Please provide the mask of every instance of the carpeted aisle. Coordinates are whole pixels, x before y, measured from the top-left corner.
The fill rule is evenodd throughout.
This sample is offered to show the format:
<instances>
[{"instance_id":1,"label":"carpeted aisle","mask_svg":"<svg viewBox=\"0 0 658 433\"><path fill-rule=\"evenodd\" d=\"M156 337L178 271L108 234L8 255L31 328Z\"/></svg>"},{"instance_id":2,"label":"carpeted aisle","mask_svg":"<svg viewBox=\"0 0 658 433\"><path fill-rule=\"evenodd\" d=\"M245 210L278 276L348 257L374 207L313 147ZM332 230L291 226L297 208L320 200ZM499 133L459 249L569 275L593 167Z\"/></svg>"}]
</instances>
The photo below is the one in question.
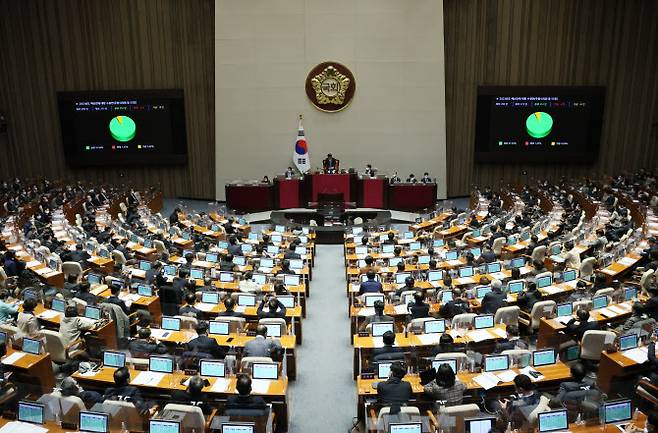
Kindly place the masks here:
<instances>
[{"instance_id":1,"label":"carpeted aisle","mask_svg":"<svg viewBox=\"0 0 658 433\"><path fill-rule=\"evenodd\" d=\"M308 312L303 324L304 341L299 350L297 363L298 373L297 381L290 386L291 416L290 433L346 433L351 426L352 418L356 416L356 383L351 379L352 347L349 340L349 321L347 314L346 284L342 245L318 245L310 298L307 302Z\"/></svg>"}]
</instances>

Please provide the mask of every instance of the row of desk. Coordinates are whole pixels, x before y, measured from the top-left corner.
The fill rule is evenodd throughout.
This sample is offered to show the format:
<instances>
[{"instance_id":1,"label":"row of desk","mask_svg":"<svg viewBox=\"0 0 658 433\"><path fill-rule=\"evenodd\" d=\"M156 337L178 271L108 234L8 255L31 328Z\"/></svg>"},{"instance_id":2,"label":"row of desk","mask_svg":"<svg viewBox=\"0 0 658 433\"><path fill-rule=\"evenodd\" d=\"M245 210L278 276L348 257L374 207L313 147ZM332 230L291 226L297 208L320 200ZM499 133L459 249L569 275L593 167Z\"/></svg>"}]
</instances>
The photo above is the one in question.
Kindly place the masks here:
<instances>
[{"instance_id":1,"label":"row of desk","mask_svg":"<svg viewBox=\"0 0 658 433\"><path fill-rule=\"evenodd\" d=\"M327 174L315 173L299 178L287 179L282 176L276 177L273 183L230 183L225 186L227 207L238 212L253 212L277 209L306 208L309 203L321 201L323 195L340 196L345 203L356 203L356 207L376 208L380 209L384 208L402 210L419 210L433 207L436 201L437 187L435 183L427 184L389 183L388 178L381 176L372 178L359 176L353 173Z\"/></svg>"}]
</instances>

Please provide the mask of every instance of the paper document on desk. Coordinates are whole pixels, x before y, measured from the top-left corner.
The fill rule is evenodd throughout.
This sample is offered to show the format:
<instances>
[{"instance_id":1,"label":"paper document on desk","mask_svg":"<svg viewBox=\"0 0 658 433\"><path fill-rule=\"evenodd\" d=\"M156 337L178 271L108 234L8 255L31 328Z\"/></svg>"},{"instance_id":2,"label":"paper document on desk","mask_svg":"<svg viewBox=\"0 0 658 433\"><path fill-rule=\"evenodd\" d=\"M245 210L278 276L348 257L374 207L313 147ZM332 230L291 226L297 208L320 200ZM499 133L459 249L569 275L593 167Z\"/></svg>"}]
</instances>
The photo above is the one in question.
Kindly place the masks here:
<instances>
[{"instance_id":1,"label":"paper document on desk","mask_svg":"<svg viewBox=\"0 0 658 433\"><path fill-rule=\"evenodd\" d=\"M448 333L454 339L464 337L462 336L466 335L466 331L463 329L450 329Z\"/></svg>"},{"instance_id":2,"label":"paper document on desk","mask_svg":"<svg viewBox=\"0 0 658 433\"><path fill-rule=\"evenodd\" d=\"M5 357L2 361L2 364L8 365L12 365L22 358L22 357L26 355L26 353L22 352L15 352L10 355Z\"/></svg>"},{"instance_id":3,"label":"paper document on desk","mask_svg":"<svg viewBox=\"0 0 658 433\"><path fill-rule=\"evenodd\" d=\"M624 314L628 311L616 305L613 305L606 308L609 308L607 309L618 315Z\"/></svg>"},{"instance_id":4,"label":"paper document on desk","mask_svg":"<svg viewBox=\"0 0 658 433\"><path fill-rule=\"evenodd\" d=\"M260 273L264 273L267 274L272 273L273 268L259 267L258 270Z\"/></svg>"},{"instance_id":5,"label":"paper document on desk","mask_svg":"<svg viewBox=\"0 0 658 433\"><path fill-rule=\"evenodd\" d=\"M422 345L431 345L438 344L440 340L440 338L442 334L438 333L433 333L435 334L423 334L417 335L418 340L420 341Z\"/></svg>"},{"instance_id":6,"label":"paper document on desk","mask_svg":"<svg viewBox=\"0 0 658 433\"><path fill-rule=\"evenodd\" d=\"M573 316L559 316L561 317L556 317L554 320L564 325L566 325L570 320L574 318Z\"/></svg>"},{"instance_id":7,"label":"paper document on desk","mask_svg":"<svg viewBox=\"0 0 658 433\"><path fill-rule=\"evenodd\" d=\"M38 318L45 319L52 319L61 315L59 312L51 310L45 310L37 315Z\"/></svg>"},{"instance_id":8,"label":"paper document on desk","mask_svg":"<svg viewBox=\"0 0 658 433\"><path fill-rule=\"evenodd\" d=\"M618 262L623 265L626 266L631 266L635 264L637 260L630 257L622 257Z\"/></svg>"},{"instance_id":9,"label":"paper document on desk","mask_svg":"<svg viewBox=\"0 0 658 433\"><path fill-rule=\"evenodd\" d=\"M518 371L521 373L527 376L534 382L544 379L544 376L538 371L529 366L528 366ZM536 378L530 374L528 373L533 372L539 374Z\"/></svg>"},{"instance_id":10,"label":"paper document on desk","mask_svg":"<svg viewBox=\"0 0 658 433\"><path fill-rule=\"evenodd\" d=\"M616 314L608 308L606 307L598 310L597 310L599 314L603 315L603 316L608 318L616 316Z\"/></svg>"},{"instance_id":11,"label":"paper document on desk","mask_svg":"<svg viewBox=\"0 0 658 433\"><path fill-rule=\"evenodd\" d=\"M374 307L364 307L360 309L357 314L360 317L364 317L373 316L375 313Z\"/></svg>"},{"instance_id":12,"label":"paper document on desk","mask_svg":"<svg viewBox=\"0 0 658 433\"><path fill-rule=\"evenodd\" d=\"M26 267L30 268L33 267L37 266L41 264L41 262L37 260L33 260L26 263Z\"/></svg>"},{"instance_id":13,"label":"paper document on desk","mask_svg":"<svg viewBox=\"0 0 658 433\"><path fill-rule=\"evenodd\" d=\"M350 286L350 291L357 292L358 292L360 288L360 284L356 283L351 283Z\"/></svg>"},{"instance_id":14,"label":"paper document on desk","mask_svg":"<svg viewBox=\"0 0 658 433\"><path fill-rule=\"evenodd\" d=\"M605 268L606 269L602 269L601 272L611 275L617 274L615 273L617 272L611 269Z\"/></svg>"},{"instance_id":15,"label":"paper document on desk","mask_svg":"<svg viewBox=\"0 0 658 433\"><path fill-rule=\"evenodd\" d=\"M479 342L487 340L492 338L492 336L488 331L484 330L473 330L475 331L471 331L466 334L471 340L475 342Z\"/></svg>"},{"instance_id":16,"label":"paper document on desk","mask_svg":"<svg viewBox=\"0 0 658 433\"><path fill-rule=\"evenodd\" d=\"M507 334L505 330L500 328L495 328L490 331L493 333L500 337L500 338L505 339L507 338Z\"/></svg>"},{"instance_id":17,"label":"paper document on desk","mask_svg":"<svg viewBox=\"0 0 658 433\"><path fill-rule=\"evenodd\" d=\"M379 257L384 259L388 258L392 258L394 257L394 253L380 253Z\"/></svg>"},{"instance_id":18,"label":"paper document on desk","mask_svg":"<svg viewBox=\"0 0 658 433\"><path fill-rule=\"evenodd\" d=\"M441 286L441 281L433 281L431 283L430 281L430 285L434 288L437 288Z\"/></svg>"},{"instance_id":19,"label":"paper document on desk","mask_svg":"<svg viewBox=\"0 0 658 433\"><path fill-rule=\"evenodd\" d=\"M396 305L394 308L395 313L398 314L408 314L408 308L406 304L399 304L401 305Z\"/></svg>"},{"instance_id":20,"label":"paper document on desk","mask_svg":"<svg viewBox=\"0 0 658 433\"><path fill-rule=\"evenodd\" d=\"M450 266L461 266L463 263L459 260L447 260L446 263Z\"/></svg>"},{"instance_id":21,"label":"paper document on desk","mask_svg":"<svg viewBox=\"0 0 658 433\"><path fill-rule=\"evenodd\" d=\"M559 287L551 285L543 288L541 290L548 294L552 295L558 293L562 291L563 290Z\"/></svg>"},{"instance_id":22,"label":"paper document on desk","mask_svg":"<svg viewBox=\"0 0 658 433\"><path fill-rule=\"evenodd\" d=\"M198 309L204 312L210 312L216 306L215 304L205 303L198 303L194 306Z\"/></svg>"},{"instance_id":23,"label":"paper document on desk","mask_svg":"<svg viewBox=\"0 0 658 433\"><path fill-rule=\"evenodd\" d=\"M228 389L230 384L230 380L225 378L217 378L211 389L212 392L225 393Z\"/></svg>"},{"instance_id":24,"label":"paper document on desk","mask_svg":"<svg viewBox=\"0 0 658 433\"><path fill-rule=\"evenodd\" d=\"M501 280L501 281L507 278L507 276L504 272L500 271L502 272L497 272L490 274L492 278Z\"/></svg>"},{"instance_id":25,"label":"paper document on desk","mask_svg":"<svg viewBox=\"0 0 658 433\"><path fill-rule=\"evenodd\" d=\"M119 297L121 299L128 302L136 302L140 300L141 299L141 295L137 294L127 294Z\"/></svg>"},{"instance_id":26,"label":"paper document on desk","mask_svg":"<svg viewBox=\"0 0 658 433\"><path fill-rule=\"evenodd\" d=\"M151 329L151 336L157 339L165 338L171 335L172 331L162 329L152 328Z\"/></svg>"},{"instance_id":27,"label":"paper document on desk","mask_svg":"<svg viewBox=\"0 0 658 433\"><path fill-rule=\"evenodd\" d=\"M46 433L49 431L48 429L35 424L28 423L17 421L11 421L6 424L0 429L0 433Z\"/></svg>"},{"instance_id":28,"label":"paper document on desk","mask_svg":"<svg viewBox=\"0 0 658 433\"><path fill-rule=\"evenodd\" d=\"M158 385L167 375L164 373L145 371L144 372L140 372L134 380L132 380L131 385L137 385L150 386L154 387Z\"/></svg>"},{"instance_id":29,"label":"paper document on desk","mask_svg":"<svg viewBox=\"0 0 658 433\"><path fill-rule=\"evenodd\" d=\"M630 350L622 351L621 353L623 356L632 360L639 364L645 363L648 359L647 347L638 347Z\"/></svg>"},{"instance_id":30,"label":"paper document on desk","mask_svg":"<svg viewBox=\"0 0 658 433\"><path fill-rule=\"evenodd\" d=\"M503 382L512 382L517 375L516 371L511 370L507 370L496 374L497 377Z\"/></svg>"},{"instance_id":31,"label":"paper document on desk","mask_svg":"<svg viewBox=\"0 0 658 433\"><path fill-rule=\"evenodd\" d=\"M485 372L473 378L473 381L477 383L481 386L486 390L488 390L495 387L500 381L498 377L492 373L488 372Z\"/></svg>"},{"instance_id":32,"label":"paper document on desk","mask_svg":"<svg viewBox=\"0 0 658 433\"><path fill-rule=\"evenodd\" d=\"M246 311L246 306L240 305L234 307L234 311L238 313L245 313Z\"/></svg>"},{"instance_id":33,"label":"paper document on desk","mask_svg":"<svg viewBox=\"0 0 658 433\"><path fill-rule=\"evenodd\" d=\"M104 284L97 284L96 286L90 289L90 293L91 293L96 296L98 296L107 289L107 286Z\"/></svg>"},{"instance_id":34,"label":"paper document on desk","mask_svg":"<svg viewBox=\"0 0 658 433\"><path fill-rule=\"evenodd\" d=\"M257 394L267 394L269 390L270 385L272 381L271 380L263 379L253 379L252 382L251 392Z\"/></svg>"}]
</instances>

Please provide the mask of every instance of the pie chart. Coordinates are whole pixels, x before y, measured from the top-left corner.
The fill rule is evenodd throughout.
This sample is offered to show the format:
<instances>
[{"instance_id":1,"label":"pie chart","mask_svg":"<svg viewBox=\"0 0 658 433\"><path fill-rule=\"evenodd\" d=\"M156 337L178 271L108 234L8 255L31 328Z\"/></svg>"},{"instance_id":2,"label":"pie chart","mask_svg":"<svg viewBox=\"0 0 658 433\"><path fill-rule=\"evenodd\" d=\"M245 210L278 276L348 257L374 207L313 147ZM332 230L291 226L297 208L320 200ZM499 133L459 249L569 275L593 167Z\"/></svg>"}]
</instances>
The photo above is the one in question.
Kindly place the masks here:
<instances>
[{"instance_id":1,"label":"pie chart","mask_svg":"<svg viewBox=\"0 0 658 433\"><path fill-rule=\"evenodd\" d=\"M136 131L136 125L133 119L127 116L117 116L112 118L109 124L109 127L111 135L115 140L122 142L126 142L131 140L135 137Z\"/></svg>"},{"instance_id":2,"label":"pie chart","mask_svg":"<svg viewBox=\"0 0 658 433\"><path fill-rule=\"evenodd\" d=\"M549 113L543 112L533 112L526 120L526 130L529 135L534 138L543 138L550 134L552 130L553 124L553 120Z\"/></svg>"}]
</instances>

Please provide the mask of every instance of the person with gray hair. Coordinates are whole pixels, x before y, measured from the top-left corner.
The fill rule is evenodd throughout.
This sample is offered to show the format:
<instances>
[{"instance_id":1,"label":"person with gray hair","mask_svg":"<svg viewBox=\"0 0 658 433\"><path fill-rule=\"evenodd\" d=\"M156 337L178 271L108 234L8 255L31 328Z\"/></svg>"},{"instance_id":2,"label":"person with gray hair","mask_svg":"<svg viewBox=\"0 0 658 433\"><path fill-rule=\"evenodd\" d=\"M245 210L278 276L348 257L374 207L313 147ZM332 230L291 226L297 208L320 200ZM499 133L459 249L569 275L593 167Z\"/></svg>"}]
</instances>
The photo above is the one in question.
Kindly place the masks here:
<instances>
[{"instance_id":1,"label":"person with gray hair","mask_svg":"<svg viewBox=\"0 0 658 433\"><path fill-rule=\"evenodd\" d=\"M481 307L480 311L484 314L495 314L498 308L503 307L507 305L507 295L502 292L502 283L499 279L492 280L491 286L492 290L484 296L481 302Z\"/></svg>"}]
</instances>

